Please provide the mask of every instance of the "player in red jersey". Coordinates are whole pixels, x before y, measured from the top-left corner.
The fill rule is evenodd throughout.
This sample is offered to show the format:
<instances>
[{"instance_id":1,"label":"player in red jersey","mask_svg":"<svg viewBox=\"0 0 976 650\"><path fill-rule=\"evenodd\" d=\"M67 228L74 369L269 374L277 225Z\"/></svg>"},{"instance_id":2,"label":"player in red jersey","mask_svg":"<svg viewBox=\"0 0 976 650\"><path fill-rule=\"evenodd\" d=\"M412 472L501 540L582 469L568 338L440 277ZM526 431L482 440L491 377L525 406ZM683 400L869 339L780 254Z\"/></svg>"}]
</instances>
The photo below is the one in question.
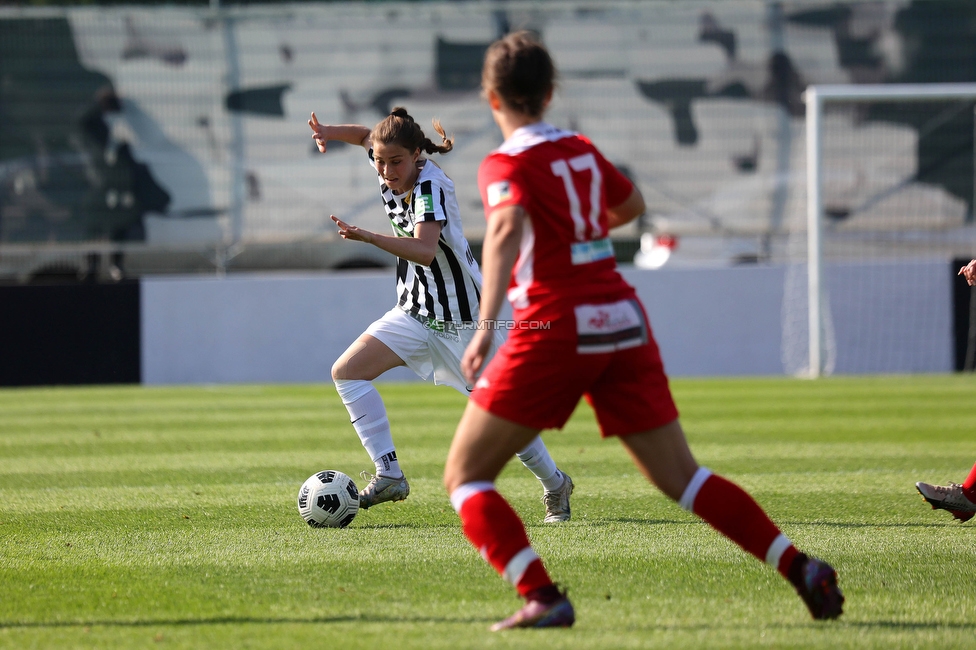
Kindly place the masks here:
<instances>
[{"instance_id":1,"label":"player in red jersey","mask_svg":"<svg viewBox=\"0 0 976 650\"><path fill-rule=\"evenodd\" d=\"M815 619L839 617L844 599L836 583L836 573L828 564L799 552L743 489L697 464L685 440L656 345L643 308L634 291L618 274L607 232L644 212L644 201L638 190L583 136L555 128L541 119L553 93L556 72L547 50L528 32L517 32L492 44L486 54L482 79L483 92L506 142L484 160L478 175L488 223L483 249L483 284L479 328L465 352L461 367L469 378L475 377L487 358L496 317L508 288L516 326L479 378L454 437L445 468L445 484L468 539L527 602L516 614L491 628L572 626L576 614L565 593L556 587L529 542L523 524L508 502L495 490L494 481L513 453L544 429L563 427L582 396L594 407L602 436L618 436L642 472L663 492L761 560L771 564L794 585Z\"/></svg>"},{"instance_id":2,"label":"player in red jersey","mask_svg":"<svg viewBox=\"0 0 976 650\"><path fill-rule=\"evenodd\" d=\"M964 522L976 516L976 465L974 465L964 482L960 484L950 482L947 486L929 484L924 482L916 482L916 488L925 500L935 509L943 509L949 511L955 519ZM976 258L959 270L958 274L965 278L969 286L976 286Z\"/></svg>"},{"instance_id":3,"label":"player in red jersey","mask_svg":"<svg viewBox=\"0 0 976 650\"><path fill-rule=\"evenodd\" d=\"M969 286L976 286L976 258L961 268L957 275L962 275L966 279Z\"/></svg>"}]
</instances>

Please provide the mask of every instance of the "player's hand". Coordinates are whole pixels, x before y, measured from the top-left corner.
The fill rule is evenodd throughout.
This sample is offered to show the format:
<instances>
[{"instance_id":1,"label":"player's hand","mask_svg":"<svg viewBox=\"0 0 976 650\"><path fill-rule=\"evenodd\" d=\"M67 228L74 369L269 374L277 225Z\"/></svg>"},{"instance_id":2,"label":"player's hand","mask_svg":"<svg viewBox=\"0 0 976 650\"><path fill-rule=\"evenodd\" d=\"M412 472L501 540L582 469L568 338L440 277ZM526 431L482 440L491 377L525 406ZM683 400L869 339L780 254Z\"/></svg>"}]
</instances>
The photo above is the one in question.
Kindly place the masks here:
<instances>
[{"instance_id":1,"label":"player's hand","mask_svg":"<svg viewBox=\"0 0 976 650\"><path fill-rule=\"evenodd\" d=\"M339 219L333 215L329 215L338 227L338 234L344 239L372 243L372 233L353 225L347 223Z\"/></svg>"},{"instance_id":2,"label":"player's hand","mask_svg":"<svg viewBox=\"0 0 976 650\"><path fill-rule=\"evenodd\" d=\"M970 286L976 286L976 258L967 265L961 268L958 274L964 276Z\"/></svg>"},{"instance_id":3,"label":"player's hand","mask_svg":"<svg viewBox=\"0 0 976 650\"><path fill-rule=\"evenodd\" d=\"M325 153L327 150L327 139L325 126L319 123L314 112L312 112L308 123L313 132L312 137L321 153Z\"/></svg>"},{"instance_id":4,"label":"player's hand","mask_svg":"<svg viewBox=\"0 0 976 650\"><path fill-rule=\"evenodd\" d=\"M474 385L477 378L487 357L490 352L493 341L494 329L478 329L466 349L461 360L461 368L466 380L470 385Z\"/></svg>"}]
</instances>

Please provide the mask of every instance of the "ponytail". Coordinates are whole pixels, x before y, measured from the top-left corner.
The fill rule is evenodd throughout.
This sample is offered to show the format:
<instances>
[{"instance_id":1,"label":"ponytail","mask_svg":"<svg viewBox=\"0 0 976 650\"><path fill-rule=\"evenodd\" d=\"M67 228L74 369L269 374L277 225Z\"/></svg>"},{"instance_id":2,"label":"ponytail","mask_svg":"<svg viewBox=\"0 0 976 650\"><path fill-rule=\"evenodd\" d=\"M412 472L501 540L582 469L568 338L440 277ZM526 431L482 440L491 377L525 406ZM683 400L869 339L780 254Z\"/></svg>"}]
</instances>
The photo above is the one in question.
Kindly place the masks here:
<instances>
[{"instance_id":1,"label":"ponytail","mask_svg":"<svg viewBox=\"0 0 976 650\"><path fill-rule=\"evenodd\" d=\"M395 144L403 147L409 151L419 149L428 154L436 153L445 154L453 149L453 138L448 138L438 119L432 120L433 127L442 139L442 144L438 145L427 138L422 129L408 113L406 109L400 106L393 108L390 114L373 129L370 136L373 142L382 142L386 144Z\"/></svg>"}]
</instances>

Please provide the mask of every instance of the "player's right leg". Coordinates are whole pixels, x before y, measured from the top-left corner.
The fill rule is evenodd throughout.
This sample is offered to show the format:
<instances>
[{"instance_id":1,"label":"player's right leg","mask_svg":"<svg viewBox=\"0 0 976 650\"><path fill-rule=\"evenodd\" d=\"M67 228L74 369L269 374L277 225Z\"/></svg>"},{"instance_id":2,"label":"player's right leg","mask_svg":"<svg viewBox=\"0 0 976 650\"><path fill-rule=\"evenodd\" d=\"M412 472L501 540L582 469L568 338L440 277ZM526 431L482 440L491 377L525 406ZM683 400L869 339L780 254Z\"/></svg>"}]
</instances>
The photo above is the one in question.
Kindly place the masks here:
<instances>
[{"instance_id":1,"label":"player's right leg","mask_svg":"<svg viewBox=\"0 0 976 650\"><path fill-rule=\"evenodd\" d=\"M492 626L494 631L518 627L569 627L575 622L575 615L572 605L564 593L556 587L530 544L522 521L508 503L495 489L494 481L509 459L538 435L539 429L523 426L493 415L470 400L455 433L445 466L444 481L454 508L460 517L464 534L501 576L513 585L526 602L514 615Z\"/></svg>"},{"instance_id":2,"label":"player's right leg","mask_svg":"<svg viewBox=\"0 0 976 650\"><path fill-rule=\"evenodd\" d=\"M542 483L544 490L542 499L546 512L543 523L555 523L567 521L571 518L570 496L574 489L574 484L569 475L559 469L539 435L524 448L517 452L516 456L523 464Z\"/></svg>"},{"instance_id":3,"label":"player's right leg","mask_svg":"<svg viewBox=\"0 0 976 650\"><path fill-rule=\"evenodd\" d=\"M655 429L621 437L621 441L643 473L668 496L701 518L752 555L776 568L794 586L815 619L837 618L842 612L843 596L837 585L836 572L828 564L799 552L748 493L737 485L697 464L692 455L678 420Z\"/></svg>"},{"instance_id":4,"label":"player's right leg","mask_svg":"<svg viewBox=\"0 0 976 650\"><path fill-rule=\"evenodd\" d=\"M545 507L544 523L555 523L567 521L571 518L570 496L574 489L574 484L569 475L560 470L540 436L538 436L515 454L522 463L540 482L544 490L542 500ZM467 397L473 387L468 385L460 368L460 361L476 330L463 327L456 342L441 337L435 332L431 332L429 336L430 351L434 368L434 383L450 385ZM491 352L482 366L486 367L504 341L501 330L497 330Z\"/></svg>"},{"instance_id":5,"label":"player's right leg","mask_svg":"<svg viewBox=\"0 0 976 650\"><path fill-rule=\"evenodd\" d=\"M369 334L363 334L344 352L332 367L332 377L338 392L349 414L352 425L375 466L376 475L369 476L370 482L360 493L360 507L365 509L382 502L403 500L409 495L409 485L399 465L385 406L381 397L371 381L388 370L404 365L404 361L384 343Z\"/></svg>"}]
</instances>

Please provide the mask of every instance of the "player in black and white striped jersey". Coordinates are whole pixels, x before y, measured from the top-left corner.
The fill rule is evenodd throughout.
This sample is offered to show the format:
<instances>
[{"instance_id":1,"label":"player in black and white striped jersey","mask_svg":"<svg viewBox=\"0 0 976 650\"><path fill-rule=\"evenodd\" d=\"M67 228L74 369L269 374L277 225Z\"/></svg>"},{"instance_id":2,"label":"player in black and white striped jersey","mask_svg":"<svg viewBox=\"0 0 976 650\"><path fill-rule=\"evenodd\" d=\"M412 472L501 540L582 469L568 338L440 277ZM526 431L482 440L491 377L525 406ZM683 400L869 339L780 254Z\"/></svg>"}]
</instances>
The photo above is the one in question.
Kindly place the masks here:
<instances>
[{"instance_id":1,"label":"player in black and white striped jersey","mask_svg":"<svg viewBox=\"0 0 976 650\"><path fill-rule=\"evenodd\" d=\"M453 183L440 167L430 161L425 161L411 189L404 196L389 187L383 177L377 174L385 210L398 237L414 237L418 223L435 222L442 224L433 260L425 265L398 256L397 264L397 284L398 306L414 315L449 322L470 322L477 319L481 279L480 271L462 231L461 219ZM370 161L376 167L373 150L369 150ZM444 145L437 150L442 149L450 150L450 145Z\"/></svg>"},{"instance_id":2,"label":"player in black and white striped jersey","mask_svg":"<svg viewBox=\"0 0 976 650\"><path fill-rule=\"evenodd\" d=\"M473 336L478 317L482 276L463 233L453 181L432 161L424 158L423 153L448 153L454 146L436 119L432 124L442 139L440 146L432 142L403 107L397 107L372 130L362 125L321 125L313 113L308 123L319 150L325 154L328 141L335 140L364 147L377 174L381 196L393 230L392 236L370 232L332 216L343 238L369 243L397 257L397 306L369 326L332 366L332 377L356 431L377 469L360 495L360 507L367 508L380 502L403 500L409 493L409 485L400 467L384 403L371 382L386 371L405 364L425 380L432 375L435 384L448 384L467 396L471 389L460 367L461 356ZM570 519L569 497L574 487L570 477L558 469L539 436L517 455L544 485L545 521L551 523ZM499 330L494 346L496 350L502 339Z\"/></svg>"}]
</instances>

